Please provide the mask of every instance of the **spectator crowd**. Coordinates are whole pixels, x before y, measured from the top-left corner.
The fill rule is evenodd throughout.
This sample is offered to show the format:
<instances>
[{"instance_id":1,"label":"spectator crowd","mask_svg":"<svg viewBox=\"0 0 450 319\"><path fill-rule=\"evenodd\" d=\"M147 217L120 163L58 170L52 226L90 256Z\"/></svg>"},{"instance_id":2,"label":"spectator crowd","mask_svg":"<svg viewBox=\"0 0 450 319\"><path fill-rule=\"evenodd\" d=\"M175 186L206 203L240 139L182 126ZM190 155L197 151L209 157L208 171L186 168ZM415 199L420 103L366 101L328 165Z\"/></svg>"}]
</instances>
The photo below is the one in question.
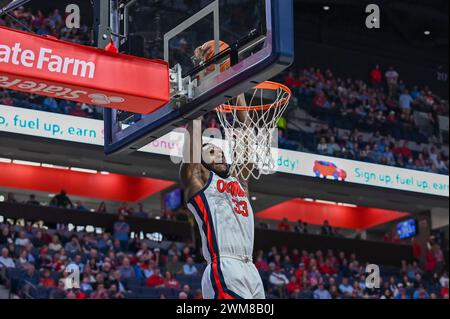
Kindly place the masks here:
<instances>
[{"instance_id":1,"label":"spectator crowd","mask_svg":"<svg viewBox=\"0 0 450 319\"><path fill-rule=\"evenodd\" d=\"M114 234L79 233L39 228L14 226L4 223L0 224L0 281L10 289L13 296L20 298L82 299L160 298L201 299L201 276L206 265L190 243L162 242L158 243L129 236L129 227L120 219L114 226ZM319 299L375 298L388 299L431 299L448 298L448 274L440 246L431 239L426 254L426 263L422 266L420 260L402 261L398 267L386 266L381 268L382 279L379 289L369 289L366 282L365 263L359 262L356 255L331 250L310 252L304 250L273 247L270 251L256 251L255 264L263 280L268 298ZM73 268L79 269L80 280L78 285L68 278Z\"/></svg>"},{"instance_id":2,"label":"spectator crowd","mask_svg":"<svg viewBox=\"0 0 450 319\"><path fill-rule=\"evenodd\" d=\"M383 75L379 65L370 72L370 84L360 80L338 78L329 70L323 71L315 68L305 69L298 72L289 72L284 79L285 84L293 90L295 96L292 107L287 110L294 111L298 106L311 117L307 122L316 122L313 130L292 129L284 122L280 126L281 144L287 148L312 152L330 156L340 157L443 174L448 174L449 163L448 152L448 141L440 137L439 116L448 116L448 103L437 96L428 87L420 88L416 85L409 90L394 68L390 67ZM420 123L420 115L426 117L427 124ZM413 149L413 143L422 149Z\"/></svg>"}]
</instances>

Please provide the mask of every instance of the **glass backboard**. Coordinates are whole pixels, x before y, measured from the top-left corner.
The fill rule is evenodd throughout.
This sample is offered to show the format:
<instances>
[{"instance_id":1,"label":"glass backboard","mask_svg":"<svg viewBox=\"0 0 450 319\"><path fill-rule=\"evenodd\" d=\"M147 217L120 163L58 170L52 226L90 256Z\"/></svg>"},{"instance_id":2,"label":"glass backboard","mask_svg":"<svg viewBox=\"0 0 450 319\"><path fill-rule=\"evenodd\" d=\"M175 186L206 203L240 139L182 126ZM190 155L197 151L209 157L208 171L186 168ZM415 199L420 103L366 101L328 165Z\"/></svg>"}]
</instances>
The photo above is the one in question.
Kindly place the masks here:
<instances>
[{"instance_id":1,"label":"glass backboard","mask_svg":"<svg viewBox=\"0 0 450 319\"><path fill-rule=\"evenodd\" d=\"M130 54L150 58L158 58L168 61L172 70L171 96L173 101L153 114L141 115L105 109L105 152L109 154L135 151L172 130L214 109L219 105L262 82L280 73L292 63L294 53L293 4L292 0L181 0L167 1L145 0L120 1L116 31L121 34L120 49ZM196 56L196 49L210 41L214 52L207 61L199 61ZM219 50L226 48L225 53Z\"/></svg>"}]
</instances>

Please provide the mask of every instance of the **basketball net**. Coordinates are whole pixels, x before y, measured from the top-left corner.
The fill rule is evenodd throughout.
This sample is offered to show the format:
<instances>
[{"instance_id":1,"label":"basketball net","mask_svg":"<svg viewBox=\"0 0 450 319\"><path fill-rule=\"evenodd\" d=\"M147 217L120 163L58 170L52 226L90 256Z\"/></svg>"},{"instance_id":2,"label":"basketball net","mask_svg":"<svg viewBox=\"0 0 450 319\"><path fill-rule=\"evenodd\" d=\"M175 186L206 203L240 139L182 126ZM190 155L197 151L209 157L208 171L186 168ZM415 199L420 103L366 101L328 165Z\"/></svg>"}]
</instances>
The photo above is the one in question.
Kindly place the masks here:
<instances>
[{"instance_id":1,"label":"basketball net","mask_svg":"<svg viewBox=\"0 0 450 319\"><path fill-rule=\"evenodd\" d=\"M275 160L272 154L272 146L276 141L274 140L278 122L288 106L290 98L292 94L289 88L281 84L267 81L255 86L248 95L252 97L247 105L237 105L239 100L231 100L217 108L216 111L221 124L225 132L226 142L230 151L231 161L231 174L247 180L251 178L260 179L262 175L274 174L276 167Z\"/></svg>"}]
</instances>

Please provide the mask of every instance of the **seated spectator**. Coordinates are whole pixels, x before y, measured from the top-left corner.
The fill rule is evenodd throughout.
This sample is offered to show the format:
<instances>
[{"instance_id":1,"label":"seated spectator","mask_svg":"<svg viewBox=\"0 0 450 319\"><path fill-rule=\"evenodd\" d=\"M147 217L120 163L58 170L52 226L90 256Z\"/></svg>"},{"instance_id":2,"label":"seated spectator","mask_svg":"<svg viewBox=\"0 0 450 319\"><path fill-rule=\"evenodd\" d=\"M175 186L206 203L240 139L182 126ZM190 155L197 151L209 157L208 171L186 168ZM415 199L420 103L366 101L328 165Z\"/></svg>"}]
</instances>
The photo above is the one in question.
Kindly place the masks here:
<instances>
[{"instance_id":1,"label":"seated spectator","mask_svg":"<svg viewBox=\"0 0 450 319\"><path fill-rule=\"evenodd\" d=\"M294 227L294 232L299 233L305 234L308 233L307 226L305 222L304 224L302 220L298 220L296 225Z\"/></svg>"},{"instance_id":2,"label":"seated spectator","mask_svg":"<svg viewBox=\"0 0 450 319\"><path fill-rule=\"evenodd\" d=\"M4 283L3 282L6 278L6 270L9 268L15 268L15 264L13 259L9 256L9 251L6 247L2 248L0 258L0 283Z\"/></svg>"},{"instance_id":3,"label":"seated spectator","mask_svg":"<svg viewBox=\"0 0 450 319\"><path fill-rule=\"evenodd\" d=\"M320 234L326 236L332 236L334 233L333 228L329 225L329 221L328 220L324 220L324 222L321 228Z\"/></svg>"},{"instance_id":4,"label":"seated spectator","mask_svg":"<svg viewBox=\"0 0 450 319\"><path fill-rule=\"evenodd\" d=\"M71 240L65 244L64 249L70 254L78 253L82 251L78 238L79 237L75 235L71 235Z\"/></svg>"},{"instance_id":5,"label":"seated spectator","mask_svg":"<svg viewBox=\"0 0 450 319\"><path fill-rule=\"evenodd\" d=\"M39 285L45 288L54 288L56 284L54 279L51 277L51 273L49 269L45 269L41 278L40 279Z\"/></svg>"},{"instance_id":6,"label":"seated spectator","mask_svg":"<svg viewBox=\"0 0 450 319\"><path fill-rule=\"evenodd\" d=\"M174 255L167 263L166 266L166 270L173 274L182 274L183 272L183 267L179 261L179 259L178 255Z\"/></svg>"},{"instance_id":7,"label":"seated spectator","mask_svg":"<svg viewBox=\"0 0 450 319\"><path fill-rule=\"evenodd\" d=\"M25 231L20 231L18 236L15 241L15 245L18 246L23 247L27 246L30 242L30 241L26 236L26 235Z\"/></svg>"},{"instance_id":8,"label":"seated spectator","mask_svg":"<svg viewBox=\"0 0 450 319\"><path fill-rule=\"evenodd\" d=\"M164 281L164 287L174 289L180 289L180 282L173 276L171 272L167 271L166 270Z\"/></svg>"},{"instance_id":9,"label":"seated spectator","mask_svg":"<svg viewBox=\"0 0 450 319\"><path fill-rule=\"evenodd\" d=\"M9 192L7 195L6 199L5 200L6 203L17 203L17 199L16 201L15 196L12 192Z\"/></svg>"},{"instance_id":10,"label":"seated spectator","mask_svg":"<svg viewBox=\"0 0 450 319\"><path fill-rule=\"evenodd\" d=\"M178 296L178 299L181 300L185 300L189 299L188 294L184 293L186 292L181 291Z\"/></svg>"},{"instance_id":11,"label":"seated spectator","mask_svg":"<svg viewBox=\"0 0 450 319\"><path fill-rule=\"evenodd\" d=\"M326 262L321 264L319 268L321 274L332 276L332 275L336 274L336 270L332 264L332 262L328 259L327 258Z\"/></svg>"},{"instance_id":12,"label":"seated spectator","mask_svg":"<svg viewBox=\"0 0 450 319\"><path fill-rule=\"evenodd\" d=\"M186 275L194 276L198 275L198 270L194 264L194 261L192 257L189 257L187 260L186 264L183 267L183 273Z\"/></svg>"},{"instance_id":13,"label":"seated spectator","mask_svg":"<svg viewBox=\"0 0 450 319\"><path fill-rule=\"evenodd\" d=\"M315 291L314 289L313 295L314 299L332 299L332 297L328 290L325 289L323 282L318 283L318 287Z\"/></svg>"},{"instance_id":14,"label":"seated spectator","mask_svg":"<svg viewBox=\"0 0 450 319\"><path fill-rule=\"evenodd\" d=\"M302 85L301 81L299 80L299 76L293 72L289 72L285 80L285 85L293 89L299 89Z\"/></svg>"},{"instance_id":15,"label":"seated spectator","mask_svg":"<svg viewBox=\"0 0 450 319\"><path fill-rule=\"evenodd\" d=\"M328 154L327 153L328 149L328 145L325 138L322 137L320 140L319 144L317 146L317 152L322 155Z\"/></svg>"},{"instance_id":16,"label":"seated spectator","mask_svg":"<svg viewBox=\"0 0 450 319\"><path fill-rule=\"evenodd\" d=\"M427 292L423 286L420 286L419 288L414 291L413 295L413 299L429 299L430 297L429 293Z\"/></svg>"},{"instance_id":17,"label":"seated spectator","mask_svg":"<svg viewBox=\"0 0 450 319\"><path fill-rule=\"evenodd\" d=\"M75 205L74 209L78 211L85 212L89 211L88 210L82 203L81 201L77 201L75 204Z\"/></svg>"},{"instance_id":18,"label":"seated spectator","mask_svg":"<svg viewBox=\"0 0 450 319\"><path fill-rule=\"evenodd\" d=\"M283 218L283 219L278 225L278 229L279 231L283 231L290 232L291 231L291 227L287 218Z\"/></svg>"},{"instance_id":19,"label":"seated spectator","mask_svg":"<svg viewBox=\"0 0 450 319\"><path fill-rule=\"evenodd\" d=\"M189 299L192 299L193 298L191 288L188 284L185 284L184 286L183 284L182 291L183 292L187 295Z\"/></svg>"},{"instance_id":20,"label":"seated spectator","mask_svg":"<svg viewBox=\"0 0 450 319\"><path fill-rule=\"evenodd\" d=\"M348 296L352 296L353 292L353 289L352 285L349 284L349 278L345 277L342 279L342 283L339 286L339 291L344 295Z\"/></svg>"},{"instance_id":21,"label":"seated spectator","mask_svg":"<svg viewBox=\"0 0 450 319\"><path fill-rule=\"evenodd\" d=\"M83 275L82 280L80 284L80 291L81 291L86 294L89 295L92 293L93 289L91 282L92 282L90 277L87 275Z\"/></svg>"},{"instance_id":22,"label":"seated spectator","mask_svg":"<svg viewBox=\"0 0 450 319\"><path fill-rule=\"evenodd\" d=\"M165 283L164 278L161 276L159 268L155 268L153 271L153 274L147 278L146 285L152 287L163 287Z\"/></svg>"},{"instance_id":23,"label":"seated spectator","mask_svg":"<svg viewBox=\"0 0 450 319\"><path fill-rule=\"evenodd\" d=\"M29 294L30 290L32 286L36 286L39 284L39 280L40 280L39 274L36 270L34 265L32 264L25 264L24 267L25 273L21 279L21 284L23 285L22 289L25 294Z\"/></svg>"},{"instance_id":24,"label":"seated spectator","mask_svg":"<svg viewBox=\"0 0 450 319\"><path fill-rule=\"evenodd\" d=\"M40 206L40 202L36 200L35 196L36 195L32 194L28 196L30 197L29 198L26 203L27 205L31 205Z\"/></svg>"},{"instance_id":25,"label":"seated spectator","mask_svg":"<svg viewBox=\"0 0 450 319\"><path fill-rule=\"evenodd\" d=\"M60 208L71 208L74 206L64 190L61 190L61 192L53 197L53 198L50 203L50 206L52 206Z\"/></svg>"},{"instance_id":26,"label":"seated spectator","mask_svg":"<svg viewBox=\"0 0 450 319\"><path fill-rule=\"evenodd\" d=\"M139 203L138 205L138 209L134 214L133 216L139 218L148 218L148 214L145 210L143 206L143 203Z\"/></svg>"},{"instance_id":27,"label":"seated spectator","mask_svg":"<svg viewBox=\"0 0 450 319\"><path fill-rule=\"evenodd\" d=\"M280 298L283 298L285 294L284 291L286 286L289 282L288 278L281 272L281 268L278 266L274 266L273 264L272 268L274 268L273 272L270 274L269 279L269 283L275 287L278 293Z\"/></svg>"},{"instance_id":28,"label":"seated spectator","mask_svg":"<svg viewBox=\"0 0 450 319\"><path fill-rule=\"evenodd\" d=\"M121 276L124 280L131 278L133 278L136 276L134 268L131 266L129 258L125 257L122 261L122 265L118 267L119 272L120 270Z\"/></svg>"},{"instance_id":29,"label":"seated spectator","mask_svg":"<svg viewBox=\"0 0 450 319\"><path fill-rule=\"evenodd\" d=\"M338 156L341 150L340 146L335 142L335 137L331 135L329 143L327 143L326 154L330 156Z\"/></svg>"},{"instance_id":30,"label":"seated spectator","mask_svg":"<svg viewBox=\"0 0 450 319\"><path fill-rule=\"evenodd\" d=\"M67 294L65 282L64 280L59 280L58 285L55 289L51 291L49 298L52 299L66 299Z\"/></svg>"},{"instance_id":31,"label":"seated spectator","mask_svg":"<svg viewBox=\"0 0 450 319\"><path fill-rule=\"evenodd\" d=\"M52 239L52 242L48 245L48 249L51 251L56 252L60 251L63 247L61 243L60 238L56 235L54 235Z\"/></svg>"},{"instance_id":32,"label":"seated spectator","mask_svg":"<svg viewBox=\"0 0 450 319\"><path fill-rule=\"evenodd\" d=\"M119 291L117 286L116 284L112 284L109 289L108 292L108 298L106 299L124 299L125 297L123 293Z\"/></svg>"},{"instance_id":33,"label":"seated spectator","mask_svg":"<svg viewBox=\"0 0 450 319\"><path fill-rule=\"evenodd\" d=\"M313 98L312 105L315 107L320 109L325 107L327 103L327 100L325 95L323 91L321 91Z\"/></svg>"},{"instance_id":34,"label":"seated spectator","mask_svg":"<svg viewBox=\"0 0 450 319\"><path fill-rule=\"evenodd\" d=\"M399 99L399 104L402 109L407 111L411 110L411 105L413 101L413 99L409 93L408 90L404 90L400 96Z\"/></svg>"},{"instance_id":35,"label":"seated spectator","mask_svg":"<svg viewBox=\"0 0 450 319\"><path fill-rule=\"evenodd\" d=\"M268 263L264 260L262 256L258 256L257 261L256 259L255 265L258 270L266 272L269 271L269 267Z\"/></svg>"},{"instance_id":36,"label":"seated spectator","mask_svg":"<svg viewBox=\"0 0 450 319\"><path fill-rule=\"evenodd\" d=\"M97 289L93 292L91 293L90 298L91 299L107 299L109 298L108 294L108 290L104 287L104 284L100 283L98 284L97 285Z\"/></svg>"},{"instance_id":37,"label":"seated spectator","mask_svg":"<svg viewBox=\"0 0 450 319\"><path fill-rule=\"evenodd\" d=\"M108 252L108 251L112 250L113 246L113 244L109 234L107 233L103 233L98 241L97 246L100 251L104 253Z\"/></svg>"},{"instance_id":38,"label":"seated spectator","mask_svg":"<svg viewBox=\"0 0 450 319\"><path fill-rule=\"evenodd\" d=\"M292 276L289 282L286 286L286 291L287 289L288 295L292 298L297 298L301 290L301 286L296 276Z\"/></svg>"}]
</instances>

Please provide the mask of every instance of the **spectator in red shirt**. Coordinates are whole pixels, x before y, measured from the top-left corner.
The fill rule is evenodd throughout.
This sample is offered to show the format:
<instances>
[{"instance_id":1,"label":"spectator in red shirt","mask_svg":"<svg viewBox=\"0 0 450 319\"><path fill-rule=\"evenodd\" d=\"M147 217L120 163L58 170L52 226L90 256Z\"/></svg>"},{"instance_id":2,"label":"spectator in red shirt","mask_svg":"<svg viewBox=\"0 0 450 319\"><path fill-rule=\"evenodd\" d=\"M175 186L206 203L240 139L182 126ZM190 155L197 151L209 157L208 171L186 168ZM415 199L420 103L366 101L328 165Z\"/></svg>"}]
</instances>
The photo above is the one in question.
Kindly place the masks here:
<instances>
[{"instance_id":1,"label":"spectator in red shirt","mask_svg":"<svg viewBox=\"0 0 450 319\"><path fill-rule=\"evenodd\" d=\"M310 263L310 256L309 256L307 251L305 250L302 251L301 262L304 264L305 268L308 268Z\"/></svg>"},{"instance_id":2,"label":"spectator in red shirt","mask_svg":"<svg viewBox=\"0 0 450 319\"><path fill-rule=\"evenodd\" d=\"M293 73L295 72L289 72L287 78L286 76L285 85L293 89L298 89L302 86L301 82L296 74Z\"/></svg>"},{"instance_id":3,"label":"spectator in red shirt","mask_svg":"<svg viewBox=\"0 0 450 319\"><path fill-rule=\"evenodd\" d=\"M298 268L295 272L295 275L299 281L301 281L303 277L305 270L305 265L304 263L300 263Z\"/></svg>"},{"instance_id":4,"label":"spectator in red shirt","mask_svg":"<svg viewBox=\"0 0 450 319\"><path fill-rule=\"evenodd\" d=\"M146 284L147 286L154 287L159 287L164 286L165 282L164 278L161 276L160 271L158 268L155 268L153 274L147 279Z\"/></svg>"},{"instance_id":5,"label":"spectator in red shirt","mask_svg":"<svg viewBox=\"0 0 450 319\"><path fill-rule=\"evenodd\" d=\"M278 224L278 230L283 231L290 232L291 230L290 223L289 225L288 220L289 219L285 218Z\"/></svg>"},{"instance_id":6,"label":"spectator in red shirt","mask_svg":"<svg viewBox=\"0 0 450 319\"><path fill-rule=\"evenodd\" d=\"M326 102L326 98L325 94L321 91L313 98L313 103L312 101L313 106L318 108L322 108L324 107Z\"/></svg>"},{"instance_id":7,"label":"spectator in red shirt","mask_svg":"<svg viewBox=\"0 0 450 319\"><path fill-rule=\"evenodd\" d=\"M325 261L327 262L321 264L319 268L319 270L322 274L329 275L333 275L337 272L336 271L332 265L330 260Z\"/></svg>"},{"instance_id":8,"label":"spectator in red shirt","mask_svg":"<svg viewBox=\"0 0 450 319\"><path fill-rule=\"evenodd\" d=\"M176 289L180 289L180 284L177 280L172 274L171 272L166 272L164 280L164 286L167 288Z\"/></svg>"},{"instance_id":9,"label":"spectator in red shirt","mask_svg":"<svg viewBox=\"0 0 450 319\"><path fill-rule=\"evenodd\" d=\"M301 286L297 277L296 276L292 276L289 282L286 286L287 291L290 296L294 298L295 298L295 296L299 294L301 290Z\"/></svg>"},{"instance_id":10,"label":"spectator in red shirt","mask_svg":"<svg viewBox=\"0 0 450 319\"><path fill-rule=\"evenodd\" d=\"M269 267L268 263L264 260L262 256L259 256L256 261L255 265L257 269L265 272L269 271Z\"/></svg>"},{"instance_id":11,"label":"spectator in red shirt","mask_svg":"<svg viewBox=\"0 0 450 319\"><path fill-rule=\"evenodd\" d=\"M373 87L378 88L381 86L382 78L382 73L379 65L377 65L371 70L370 75Z\"/></svg>"},{"instance_id":12,"label":"spectator in red shirt","mask_svg":"<svg viewBox=\"0 0 450 319\"><path fill-rule=\"evenodd\" d=\"M401 156L404 158L408 158L408 159L412 157L412 152L410 148L408 146L408 141L403 141L403 144L400 146L398 146L393 149L393 153L397 156Z\"/></svg>"},{"instance_id":13,"label":"spectator in red shirt","mask_svg":"<svg viewBox=\"0 0 450 319\"><path fill-rule=\"evenodd\" d=\"M55 281L51 276L51 274L50 270L46 269L43 274L43 276L40 280L40 285L45 288L54 288L55 286Z\"/></svg>"},{"instance_id":14,"label":"spectator in red shirt","mask_svg":"<svg viewBox=\"0 0 450 319\"><path fill-rule=\"evenodd\" d=\"M446 282L443 287L442 287L440 291L440 296L441 294L442 298L447 299L449 298L449 284L450 283Z\"/></svg>"}]
</instances>

